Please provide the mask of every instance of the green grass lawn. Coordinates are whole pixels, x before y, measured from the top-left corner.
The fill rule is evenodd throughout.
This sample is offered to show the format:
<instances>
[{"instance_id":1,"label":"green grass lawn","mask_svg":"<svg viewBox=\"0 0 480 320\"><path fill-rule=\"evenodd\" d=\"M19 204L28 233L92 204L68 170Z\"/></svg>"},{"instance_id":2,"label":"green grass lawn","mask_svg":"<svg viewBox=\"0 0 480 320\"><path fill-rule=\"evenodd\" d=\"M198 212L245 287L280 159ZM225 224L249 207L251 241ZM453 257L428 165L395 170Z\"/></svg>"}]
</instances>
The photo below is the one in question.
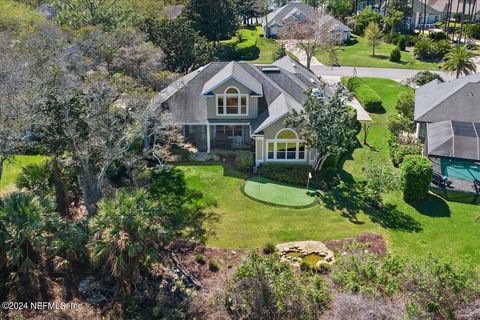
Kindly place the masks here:
<instances>
[{"instance_id":1,"label":"green grass lawn","mask_svg":"<svg viewBox=\"0 0 480 320\"><path fill-rule=\"evenodd\" d=\"M277 182L260 176L249 178L244 187L244 192L249 196L260 201L282 206L299 207L307 206L313 204L316 198L314 190L307 191L306 187L300 187Z\"/></svg>"},{"instance_id":2,"label":"green grass lawn","mask_svg":"<svg viewBox=\"0 0 480 320\"><path fill-rule=\"evenodd\" d=\"M36 163L41 163L47 159L47 157L35 155L36 156L22 155L17 155L13 160L9 162L7 160L4 170L2 178L0 181L0 195L15 190L15 184L16 178L20 172L22 167L29 164Z\"/></svg>"},{"instance_id":3,"label":"green grass lawn","mask_svg":"<svg viewBox=\"0 0 480 320\"><path fill-rule=\"evenodd\" d=\"M347 156L340 174L343 182L337 188L326 194L321 205L304 209L279 208L261 204L244 196L241 190L247 176L230 167L217 164L185 165L178 166L185 172L190 187L201 190L209 200L214 200L218 204L213 210L220 216L214 227L216 234L207 241L210 246L233 248L253 248L262 246L268 242L277 243L296 240L318 240L337 239L358 234L367 231L381 232L388 241L390 251L396 254L417 255L431 254L450 257L454 259L467 258L480 264L480 224L476 224L475 220L480 213L479 206L445 201L439 197L432 195L425 202L414 205L405 203L400 192L384 195L385 208L380 211L360 207L356 199L358 194L354 183L363 179L361 169L368 160L390 165L387 142L388 134L386 123L388 116L395 114L394 102L401 91L409 89L387 79L364 78L379 93L383 100L386 113L372 115L374 125L368 139L371 148L367 147L358 148L351 154Z\"/></svg>"},{"instance_id":4,"label":"green grass lawn","mask_svg":"<svg viewBox=\"0 0 480 320\"><path fill-rule=\"evenodd\" d=\"M238 30L242 37L242 41L246 41L248 37L256 37L256 45L258 49L258 56L253 60L248 61L252 63L263 64L269 64L274 62L274 54L280 47L280 43L273 39L266 38L259 36L263 34L261 25L255 27L243 28ZM237 36L235 36L230 39L226 41L223 41L223 43L238 43L239 40Z\"/></svg>"},{"instance_id":5,"label":"green grass lawn","mask_svg":"<svg viewBox=\"0 0 480 320\"><path fill-rule=\"evenodd\" d=\"M416 60L411 52L401 52L401 61L397 63L389 61L390 53L395 47L395 45L383 43L375 49L376 56L372 57L372 48L365 39L359 36L354 37L355 44L342 46L341 46L338 54L340 66L374 67L392 68L427 70L438 70L438 64ZM316 58L323 64L329 64L328 55L320 51L316 54Z\"/></svg>"}]
</instances>

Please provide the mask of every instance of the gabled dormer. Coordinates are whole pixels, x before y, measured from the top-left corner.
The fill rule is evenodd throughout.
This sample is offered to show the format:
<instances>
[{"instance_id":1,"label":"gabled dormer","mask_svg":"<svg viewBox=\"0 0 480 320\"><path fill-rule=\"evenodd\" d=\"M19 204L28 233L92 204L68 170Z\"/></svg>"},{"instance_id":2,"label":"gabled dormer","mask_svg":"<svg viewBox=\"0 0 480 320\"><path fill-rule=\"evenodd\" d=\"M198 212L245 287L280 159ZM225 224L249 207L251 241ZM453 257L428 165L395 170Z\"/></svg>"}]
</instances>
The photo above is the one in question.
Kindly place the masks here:
<instances>
[{"instance_id":1,"label":"gabled dormer","mask_svg":"<svg viewBox=\"0 0 480 320\"><path fill-rule=\"evenodd\" d=\"M207 97L207 118L255 118L258 114L258 98L263 96L262 84L245 70L240 63L235 62L231 62L222 69L203 85L202 95Z\"/></svg>"}]
</instances>

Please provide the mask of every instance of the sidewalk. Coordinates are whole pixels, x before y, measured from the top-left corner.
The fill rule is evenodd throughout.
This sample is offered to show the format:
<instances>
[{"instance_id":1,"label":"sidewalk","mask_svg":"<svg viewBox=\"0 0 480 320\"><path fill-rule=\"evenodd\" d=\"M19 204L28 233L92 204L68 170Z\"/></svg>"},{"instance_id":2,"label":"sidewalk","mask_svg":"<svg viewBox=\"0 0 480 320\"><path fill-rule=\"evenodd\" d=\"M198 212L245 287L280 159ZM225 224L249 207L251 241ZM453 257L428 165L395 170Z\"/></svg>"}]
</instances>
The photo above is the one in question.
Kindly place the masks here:
<instances>
[{"instance_id":1,"label":"sidewalk","mask_svg":"<svg viewBox=\"0 0 480 320\"><path fill-rule=\"evenodd\" d=\"M403 81L411 77L422 70L405 69L383 68L363 67L339 67L317 66L312 65L311 69L317 76L326 77L341 77L346 76L351 77L354 73L354 68L356 69L356 75L359 77L368 77L387 78L399 82ZM455 78L455 75L446 73L442 71L436 70L431 71L441 75L444 80L450 80Z\"/></svg>"}]
</instances>

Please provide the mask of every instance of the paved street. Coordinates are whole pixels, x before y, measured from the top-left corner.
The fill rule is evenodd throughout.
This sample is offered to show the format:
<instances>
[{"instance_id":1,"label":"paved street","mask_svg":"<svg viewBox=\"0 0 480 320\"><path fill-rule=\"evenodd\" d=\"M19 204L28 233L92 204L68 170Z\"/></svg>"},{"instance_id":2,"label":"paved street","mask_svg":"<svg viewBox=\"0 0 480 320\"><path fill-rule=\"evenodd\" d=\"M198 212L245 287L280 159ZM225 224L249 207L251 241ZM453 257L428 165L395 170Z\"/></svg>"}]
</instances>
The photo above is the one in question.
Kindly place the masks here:
<instances>
[{"instance_id":1,"label":"paved street","mask_svg":"<svg viewBox=\"0 0 480 320\"><path fill-rule=\"evenodd\" d=\"M394 80L399 82L411 77L421 70L402 69L384 68L356 67L356 75L360 77L371 77L386 78ZM353 76L354 72L354 67L336 67L322 66L317 65L310 67L316 75L326 77L332 79L339 77L348 76ZM447 74L441 71L433 71L438 73L446 80L454 79L456 77L451 74Z\"/></svg>"}]
</instances>

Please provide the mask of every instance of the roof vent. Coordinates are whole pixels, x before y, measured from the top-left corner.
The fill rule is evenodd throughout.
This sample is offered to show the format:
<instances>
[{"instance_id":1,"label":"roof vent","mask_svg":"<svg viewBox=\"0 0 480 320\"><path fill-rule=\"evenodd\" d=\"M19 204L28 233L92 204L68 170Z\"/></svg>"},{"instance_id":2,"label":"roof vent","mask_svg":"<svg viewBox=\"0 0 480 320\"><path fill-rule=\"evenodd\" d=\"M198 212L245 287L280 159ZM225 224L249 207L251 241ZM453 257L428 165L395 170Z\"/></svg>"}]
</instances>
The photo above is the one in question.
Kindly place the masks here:
<instances>
[{"instance_id":1,"label":"roof vent","mask_svg":"<svg viewBox=\"0 0 480 320\"><path fill-rule=\"evenodd\" d=\"M262 70L264 73L269 73L280 72L280 69L277 67L263 67Z\"/></svg>"},{"instance_id":2,"label":"roof vent","mask_svg":"<svg viewBox=\"0 0 480 320\"><path fill-rule=\"evenodd\" d=\"M296 67L296 64L292 62L292 66L295 67Z\"/></svg>"}]
</instances>

